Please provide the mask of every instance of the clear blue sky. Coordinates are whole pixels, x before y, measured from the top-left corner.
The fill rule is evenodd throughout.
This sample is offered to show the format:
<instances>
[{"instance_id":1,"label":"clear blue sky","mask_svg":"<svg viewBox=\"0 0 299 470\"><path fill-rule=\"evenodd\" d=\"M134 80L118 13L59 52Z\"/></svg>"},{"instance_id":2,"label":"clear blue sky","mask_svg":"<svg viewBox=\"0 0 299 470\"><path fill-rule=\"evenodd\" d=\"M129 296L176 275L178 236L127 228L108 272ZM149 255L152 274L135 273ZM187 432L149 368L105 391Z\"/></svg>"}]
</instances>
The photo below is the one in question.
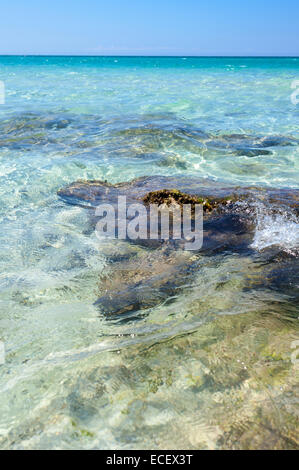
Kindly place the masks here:
<instances>
[{"instance_id":1,"label":"clear blue sky","mask_svg":"<svg viewBox=\"0 0 299 470\"><path fill-rule=\"evenodd\" d=\"M102 55L294 55L299 56L299 0L112 0L5 0L1 2L0 15L0 54L57 54Z\"/></svg>"}]
</instances>

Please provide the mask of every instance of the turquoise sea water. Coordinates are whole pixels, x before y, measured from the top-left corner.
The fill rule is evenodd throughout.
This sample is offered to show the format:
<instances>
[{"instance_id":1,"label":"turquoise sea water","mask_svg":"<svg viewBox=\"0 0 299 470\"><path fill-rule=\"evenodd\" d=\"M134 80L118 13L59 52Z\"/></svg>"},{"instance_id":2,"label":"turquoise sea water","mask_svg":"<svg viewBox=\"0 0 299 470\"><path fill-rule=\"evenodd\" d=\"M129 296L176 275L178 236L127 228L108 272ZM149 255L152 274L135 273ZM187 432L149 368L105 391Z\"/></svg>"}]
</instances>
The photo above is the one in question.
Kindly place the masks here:
<instances>
[{"instance_id":1,"label":"turquoise sea water","mask_svg":"<svg viewBox=\"0 0 299 470\"><path fill-rule=\"evenodd\" d=\"M293 397L292 342L296 340L296 313L292 297L279 290L250 288L247 275L261 269L260 253L275 244L296 258L299 240L297 220L284 214L279 218L266 214L258 221L252 243L254 254L238 258L232 254L218 255L203 261L192 293L181 293L173 304L158 305L146 315L128 322L108 321L95 307L101 278L110 261L89 225L88 215L83 208L67 205L56 196L60 188L79 179L100 179L115 183L146 175L194 175L224 184L281 188L299 188L298 106L291 102L292 82L299 79L299 58L217 58L41 57L0 57L0 80L5 83L6 101L0 109L0 338L6 345L6 363L0 367L0 446L4 448L217 448L236 446L231 429L243 429L244 447L249 447L248 428L259 434L263 446L274 439L255 418L258 404L281 436L280 447L293 442ZM263 380L265 369L278 377L276 381ZM109 250L128 250L125 243ZM255 356L251 363L248 355L253 347ZM233 413L239 408L242 424ZM280 341L278 331L288 331ZM266 332L272 329L276 332L268 337Z\"/></svg>"}]
</instances>

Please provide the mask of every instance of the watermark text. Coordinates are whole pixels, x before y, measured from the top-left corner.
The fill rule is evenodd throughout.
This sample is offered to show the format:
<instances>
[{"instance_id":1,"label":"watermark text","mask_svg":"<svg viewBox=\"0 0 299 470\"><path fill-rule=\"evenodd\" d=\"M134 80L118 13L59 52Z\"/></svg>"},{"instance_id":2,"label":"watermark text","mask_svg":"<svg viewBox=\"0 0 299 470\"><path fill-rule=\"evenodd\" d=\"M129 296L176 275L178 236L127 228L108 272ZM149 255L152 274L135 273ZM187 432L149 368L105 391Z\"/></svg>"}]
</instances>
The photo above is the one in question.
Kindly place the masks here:
<instances>
[{"instance_id":1,"label":"watermark text","mask_svg":"<svg viewBox=\"0 0 299 470\"><path fill-rule=\"evenodd\" d=\"M185 204L181 206L178 204L168 205L164 204L159 206L156 204L145 205L140 203L127 204L126 196L118 196L118 201L116 209L112 204L107 203L99 205L96 210L95 214L99 219L96 226L96 234L98 238L102 238L140 240L181 240L184 244L184 249L189 250L200 250L203 243L203 208L202 204Z\"/></svg>"},{"instance_id":2,"label":"watermark text","mask_svg":"<svg viewBox=\"0 0 299 470\"><path fill-rule=\"evenodd\" d=\"M4 82L0 80L0 105L4 105L5 103L5 86Z\"/></svg>"},{"instance_id":3,"label":"watermark text","mask_svg":"<svg viewBox=\"0 0 299 470\"><path fill-rule=\"evenodd\" d=\"M291 95L291 102L295 105L297 105L299 102L299 80L294 80L291 85L291 88L295 90L294 91Z\"/></svg>"},{"instance_id":4,"label":"watermark text","mask_svg":"<svg viewBox=\"0 0 299 470\"><path fill-rule=\"evenodd\" d=\"M0 365L6 364L5 363L5 347L4 342L0 341Z\"/></svg>"}]
</instances>

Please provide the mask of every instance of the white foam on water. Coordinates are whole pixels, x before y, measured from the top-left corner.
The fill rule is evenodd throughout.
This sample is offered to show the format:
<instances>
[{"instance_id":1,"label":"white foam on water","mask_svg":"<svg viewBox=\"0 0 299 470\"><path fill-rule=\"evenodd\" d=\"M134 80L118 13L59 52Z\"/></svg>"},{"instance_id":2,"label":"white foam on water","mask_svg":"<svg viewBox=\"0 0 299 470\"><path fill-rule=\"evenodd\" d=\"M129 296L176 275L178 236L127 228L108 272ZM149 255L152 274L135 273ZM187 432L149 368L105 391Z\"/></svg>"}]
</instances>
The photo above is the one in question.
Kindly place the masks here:
<instances>
[{"instance_id":1,"label":"white foam on water","mask_svg":"<svg viewBox=\"0 0 299 470\"><path fill-rule=\"evenodd\" d=\"M299 254L299 225L296 217L291 214L268 214L265 207L259 207L257 211L257 222L256 229L252 245L252 248L260 250L274 246L279 246L284 251L295 256Z\"/></svg>"}]
</instances>

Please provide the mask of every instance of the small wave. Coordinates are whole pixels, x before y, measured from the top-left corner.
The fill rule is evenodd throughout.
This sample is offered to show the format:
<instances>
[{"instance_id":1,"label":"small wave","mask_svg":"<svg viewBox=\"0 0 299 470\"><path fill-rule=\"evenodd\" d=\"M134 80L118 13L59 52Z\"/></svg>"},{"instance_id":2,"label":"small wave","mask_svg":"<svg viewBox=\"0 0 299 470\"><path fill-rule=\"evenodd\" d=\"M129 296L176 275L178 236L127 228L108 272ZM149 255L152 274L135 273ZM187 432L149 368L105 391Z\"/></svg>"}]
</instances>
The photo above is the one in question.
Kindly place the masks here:
<instances>
[{"instance_id":1,"label":"small wave","mask_svg":"<svg viewBox=\"0 0 299 470\"><path fill-rule=\"evenodd\" d=\"M266 207L259 207L257 210L257 222L256 229L252 245L252 248L260 250L274 246L278 246L287 253L295 256L299 256L299 226L297 218L293 214L285 213L281 213L275 214L266 212Z\"/></svg>"}]
</instances>

